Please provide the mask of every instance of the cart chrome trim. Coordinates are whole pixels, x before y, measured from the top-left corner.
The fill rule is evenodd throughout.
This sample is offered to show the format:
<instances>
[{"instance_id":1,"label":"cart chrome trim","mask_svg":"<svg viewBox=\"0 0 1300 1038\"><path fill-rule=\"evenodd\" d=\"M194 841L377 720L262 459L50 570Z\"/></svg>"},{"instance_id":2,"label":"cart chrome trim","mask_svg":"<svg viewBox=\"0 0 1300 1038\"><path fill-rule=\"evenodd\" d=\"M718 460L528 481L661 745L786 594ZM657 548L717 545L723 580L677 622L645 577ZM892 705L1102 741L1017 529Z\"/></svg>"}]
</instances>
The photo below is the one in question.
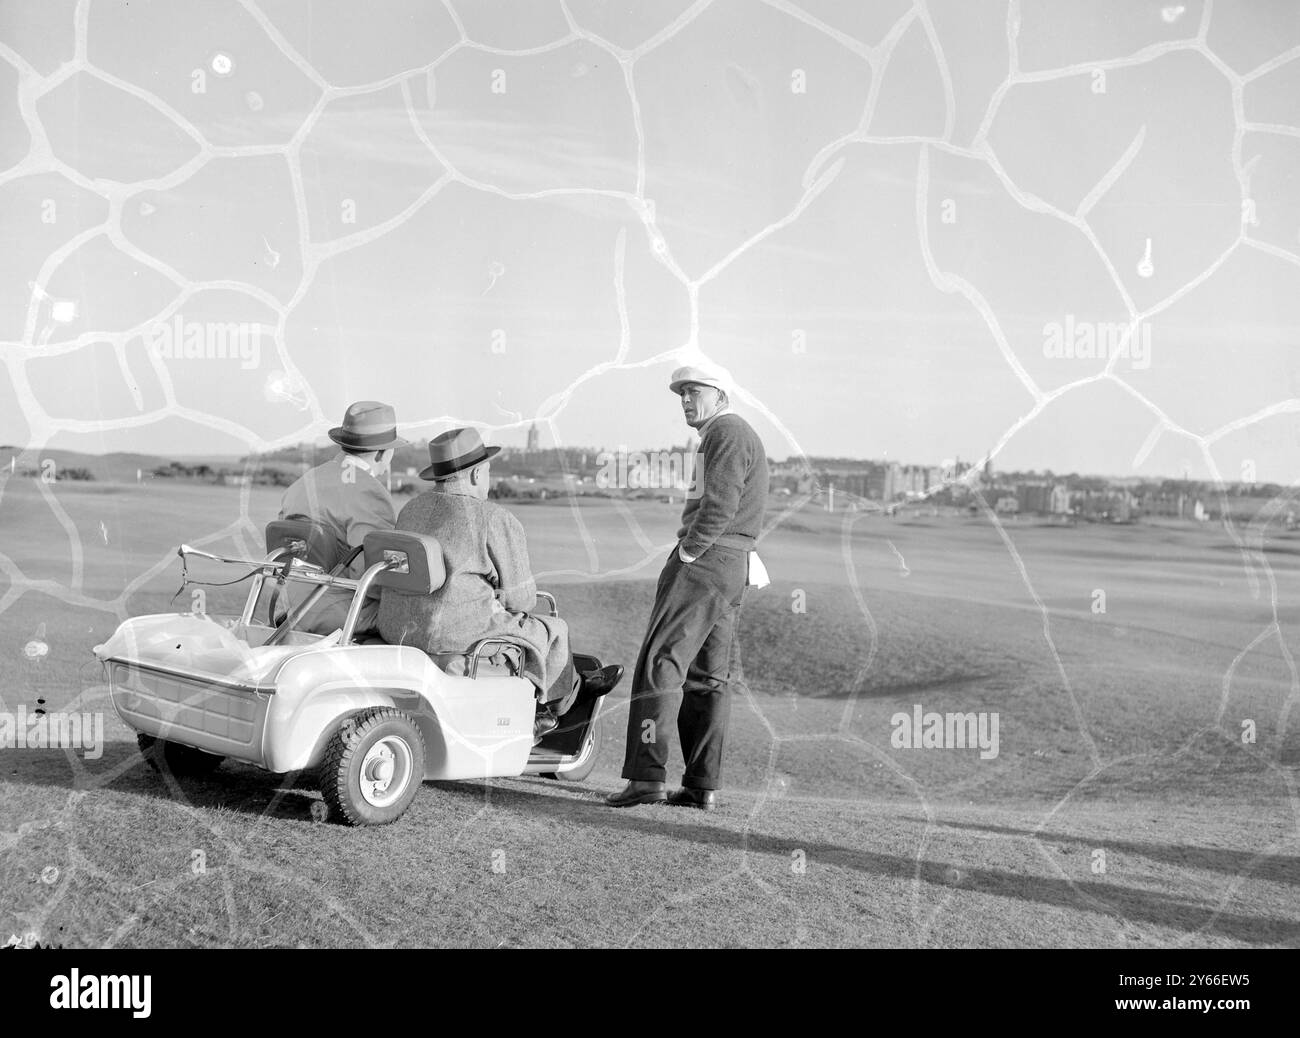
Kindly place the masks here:
<instances>
[{"instance_id":1,"label":"cart chrome trim","mask_svg":"<svg viewBox=\"0 0 1300 1038\"><path fill-rule=\"evenodd\" d=\"M165 677L178 679L206 686L214 685L236 691L254 694L269 695L275 693L276 685L241 681L183 667L147 661L121 656L109 656L101 661L106 665L124 666L145 671Z\"/></svg>"},{"instance_id":2,"label":"cart chrome trim","mask_svg":"<svg viewBox=\"0 0 1300 1038\"><path fill-rule=\"evenodd\" d=\"M340 643L344 645L351 644L359 618L369 590L377 576L384 571L396 568L401 561L395 553L384 553L390 556L368 568L356 584L356 589L343 625Z\"/></svg>"}]
</instances>

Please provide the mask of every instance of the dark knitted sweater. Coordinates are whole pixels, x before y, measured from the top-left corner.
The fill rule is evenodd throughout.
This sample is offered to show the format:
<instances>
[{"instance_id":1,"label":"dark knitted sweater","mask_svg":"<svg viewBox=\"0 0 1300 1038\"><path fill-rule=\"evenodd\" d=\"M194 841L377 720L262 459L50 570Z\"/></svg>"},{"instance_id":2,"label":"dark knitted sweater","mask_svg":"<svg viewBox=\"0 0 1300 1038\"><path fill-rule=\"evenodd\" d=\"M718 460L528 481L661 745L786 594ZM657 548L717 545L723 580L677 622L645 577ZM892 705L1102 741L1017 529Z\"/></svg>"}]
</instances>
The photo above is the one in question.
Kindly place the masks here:
<instances>
[{"instance_id":1,"label":"dark knitted sweater","mask_svg":"<svg viewBox=\"0 0 1300 1038\"><path fill-rule=\"evenodd\" d=\"M728 413L718 416L709 423L696 454L693 491L688 493L678 536L685 554L698 557L715 543L740 550L751 550L761 530L769 487L767 460L764 446L752 427L739 415Z\"/></svg>"}]
</instances>

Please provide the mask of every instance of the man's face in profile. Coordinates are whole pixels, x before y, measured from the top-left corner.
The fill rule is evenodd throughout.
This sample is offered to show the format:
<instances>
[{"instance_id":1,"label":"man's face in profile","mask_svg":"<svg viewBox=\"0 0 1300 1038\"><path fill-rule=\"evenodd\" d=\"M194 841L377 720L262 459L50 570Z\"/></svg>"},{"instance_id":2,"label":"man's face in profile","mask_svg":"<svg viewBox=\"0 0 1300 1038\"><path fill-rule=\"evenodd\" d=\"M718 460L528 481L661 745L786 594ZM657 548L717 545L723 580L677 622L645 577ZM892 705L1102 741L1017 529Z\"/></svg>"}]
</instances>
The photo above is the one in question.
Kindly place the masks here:
<instances>
[{"instance_id":1,"label":"man's face in profile","mask_svg":"<svg viewBox=\"0 0 1300 1038\"><path fill-rule=\"evenodd\" d=\"M721 408L721 394L718 389L698 383L687 383L682 388L680 393L685 420L690 427L699 428Z\"/></svg>"}]
</instances>

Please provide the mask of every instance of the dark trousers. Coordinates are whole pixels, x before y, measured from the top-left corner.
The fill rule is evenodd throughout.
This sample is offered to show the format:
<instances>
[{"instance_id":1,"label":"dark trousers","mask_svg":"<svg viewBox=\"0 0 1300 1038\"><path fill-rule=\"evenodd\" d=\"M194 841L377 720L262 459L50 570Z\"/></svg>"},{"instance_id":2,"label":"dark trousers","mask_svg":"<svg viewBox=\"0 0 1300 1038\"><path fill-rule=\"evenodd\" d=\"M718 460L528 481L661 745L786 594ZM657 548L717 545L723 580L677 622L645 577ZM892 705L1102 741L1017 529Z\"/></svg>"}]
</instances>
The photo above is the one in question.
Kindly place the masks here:
<instances>
[{"instance_id":1,"label":"dark trousers","mask_svg":"<svg viewBox=\"0 0 1300 1038\"><path fill-rule=\"evenodd\" d=\"M721 779L722 755L730 712L732 681L738 676L739 650L736 636L747 576L747 552L714 545L693 563L681 563L675 547L659 578L654 605L633 676L623 777L632 780L666 781L670 711L680 695L677 725L685 766L682 786L699 789L717 789Z\"/></svg>"},{"instance_id":2,"label":"dark trousers","mask_svg":"<svg viewBox=\"0 0 1300 1038\"><path fill-rule=\"evenodd\" d=\"M578 686L577 673L573 654L570 650L565 666L542 698L541 702L548 705L555 704L551 707L558 715L567 710L576 696Z\"/></svg>"}]
</instances>

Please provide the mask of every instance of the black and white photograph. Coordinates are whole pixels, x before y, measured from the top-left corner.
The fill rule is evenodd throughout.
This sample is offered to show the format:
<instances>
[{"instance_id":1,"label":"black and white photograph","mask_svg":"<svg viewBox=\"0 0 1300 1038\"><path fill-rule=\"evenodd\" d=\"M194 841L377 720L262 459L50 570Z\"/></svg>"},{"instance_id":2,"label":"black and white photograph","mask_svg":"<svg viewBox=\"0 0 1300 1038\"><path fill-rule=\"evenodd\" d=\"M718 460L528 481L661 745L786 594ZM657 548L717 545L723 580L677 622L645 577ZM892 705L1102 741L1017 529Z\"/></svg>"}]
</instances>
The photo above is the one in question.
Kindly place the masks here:
<instances>
[{"instance_id":1,"label":"black and white photograph","mask_svg":"<svg viewBox=\"0 0 1300 1038\"><path fill-rule=\"evenodd\" d=\"M1111 1015L1250 1015L1249 953L1300 945L1300 2L1270 0L0 0L0 949L92 952L425 949L873 949L947 952L924 968L943 977L955 949L1120 955L1088 997ZM146 995L66 957L42 1004L148 1012ZM1192 974L1172 954L1210 955Z\"/></svg>"}]
</instances>

